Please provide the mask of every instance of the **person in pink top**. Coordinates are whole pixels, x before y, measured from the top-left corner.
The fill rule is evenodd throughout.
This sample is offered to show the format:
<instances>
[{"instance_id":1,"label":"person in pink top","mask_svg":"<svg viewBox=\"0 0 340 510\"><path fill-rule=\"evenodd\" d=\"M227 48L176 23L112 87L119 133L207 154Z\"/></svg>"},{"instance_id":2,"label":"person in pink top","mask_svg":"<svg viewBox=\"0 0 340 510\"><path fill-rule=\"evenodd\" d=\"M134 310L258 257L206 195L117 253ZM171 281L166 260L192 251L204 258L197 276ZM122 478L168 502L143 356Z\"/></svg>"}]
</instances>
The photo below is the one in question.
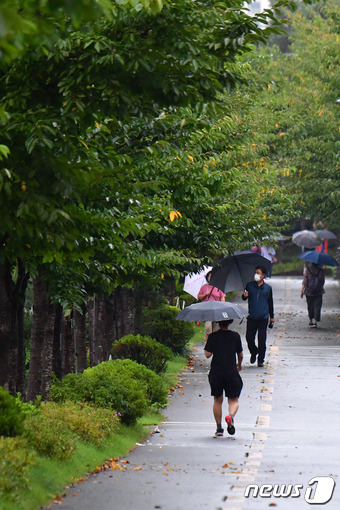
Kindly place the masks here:
<instances>
[{"instance_id":1,"label":"person in pink top","mask_svg":"<svg viewBox=\"0 0 340 510\"><path fill-rule=\"evenodd\" d=\"M202 286L199 292L197 297L199 301L225 301L226 296L222 291L217 288L210 285L210 280L212 271L209 271L205 276L207 283ZM219 327L217 322L205 321L205 341L207 341L208 336L213 332L218 331Z\"/></svg>"}]
</instances>

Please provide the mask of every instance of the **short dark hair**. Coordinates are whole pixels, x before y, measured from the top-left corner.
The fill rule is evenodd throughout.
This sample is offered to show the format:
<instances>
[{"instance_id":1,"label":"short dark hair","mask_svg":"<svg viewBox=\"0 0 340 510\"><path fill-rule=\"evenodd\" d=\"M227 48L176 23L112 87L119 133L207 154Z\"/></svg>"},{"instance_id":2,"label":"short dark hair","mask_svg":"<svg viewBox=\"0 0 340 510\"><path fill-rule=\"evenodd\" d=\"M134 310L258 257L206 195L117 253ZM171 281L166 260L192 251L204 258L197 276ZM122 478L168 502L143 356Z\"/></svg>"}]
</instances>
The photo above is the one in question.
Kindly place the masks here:
<instances>
[{"instance_id":1,"label":"short dark hair","mask_svg":"<svg viewBox=\"0 0 340 510\"><path fill-rule=\"evenodd\" d=\"M260 265L259 265L255 267L255 271L259 269L260 271L261 269L262 274L266 275L266 268L264 266Z\"/></svg>"},{"instance_id":2,"label":"short dark hair","mask_svg":"<svg viewBox=\"0 0 340 510\"><path fill-rule=\"evenodd\" d=\"M232 322L233 324L233 319L228 319L230 320L226 320L218 321L219 326L222 327L226 327L230 325Z\"/></svg>"},{"instance_id":3,"label":"short dark hair","mask_svg":"<svg viewBox=\"0 0 340 510\"><path fill-rule=\"evenodd\" d=\"M206 281L208 281L208 276L212 274L212 270L211 270L207 272L205 276Z\"/></svg>"}]
</instances>

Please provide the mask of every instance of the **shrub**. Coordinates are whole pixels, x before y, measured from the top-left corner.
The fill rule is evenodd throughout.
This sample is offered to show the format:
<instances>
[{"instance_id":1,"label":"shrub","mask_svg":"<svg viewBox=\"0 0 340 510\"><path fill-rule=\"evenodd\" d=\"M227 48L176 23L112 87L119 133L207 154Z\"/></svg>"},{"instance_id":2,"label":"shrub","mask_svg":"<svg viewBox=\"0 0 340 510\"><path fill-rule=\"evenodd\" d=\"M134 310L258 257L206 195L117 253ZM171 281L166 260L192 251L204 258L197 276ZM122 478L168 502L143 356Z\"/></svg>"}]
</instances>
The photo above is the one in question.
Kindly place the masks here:
<instances>
[{"instance_id":1,"label":"shrub","mask_svg":"<svg viewBox=\"0 0 340 510\"><path fill-rule=\"evenodd\" d=\"M164 304L155 309L147 308L143 310L143 323L142 327L143 333L149 335L162 344L170 348L175 354L186 354L187 345L194 332L194 325L190 322L176 320L176 317L180 311L180 308Z\"/></svg>"},{"instance_id":2,"label":"shrub","mask_svg":"<svg viewBox=\"0 0 340 510\"><path fill-rule=\"evenodd\" d=\"M25 417L24 413L21 411L20 407L16 401L15 397L11 396L4 388L0 387L0 436L13 437L19 435L23 432L23 424Z\"/></svg>"},{"instance_id":3,"label":"shrub","mask_svg":"<svg viewBox=\"0 0 340 510\"><path fill-rule=\"evenodd\" d=\"M61 402L68 400L75 402L79 401L91 403L110 409L121 414L121 421L126 424L132 424L147 411L150 405L161 406L166 405L167 392L160 377L154 372L131 360L115 360L104 362L92 368L87 369L81 374L68 374L61 383L54 383L51 393L53 400Z\"/></svg>"},{"instance_id":4,"label":"shrub","mask_svg":"<svg viewBox=\"0 0 340 510\"><path fill-rule=\"evenodd\" d=\"M119 420L118 415L113 413L111 410L98 407L90 404L82 403L74 403L69 401L62 404L49 403L49 407L54 408L54 413L56 418L64 422L72 432L74 432L78 438L84 441L90 441L99 443L106 437L117 431L119 427Z\"/></svg>"},{"instance_id":5,"label":"shrub","mask_svg":"<svg viewBox=\"0 0 340 510\"><path fill-rule=\"evenodd\" d=\"M74 402L83 401L85 392L84 383L82 374L69 373L60 381L57 377L53 377L51 385L50 398L53 401L60 402L64 402L70 400Z\"/></svg>"},{"instance_id":6,"label":"shrub","mask_svg":"<svg viewBox=\"0 0 340 510\"><path fill-rule=\"evenodd\" d=\"M0 437L0 494L3 493L15 492L16 489L28 486L29 474L31 468L34 464L34 457L33 452L29 451L26 441L22 438Z\"/></svg>"},{"instance_id":7,"label":"shrub","mask_svg":"<svg viewBox=\"0 0 340 510\"><path fill-rule=\"evenodd\" d=\"M143 336L139 335L127 335L114 343L111 353L114 359L130 359L135 361L138 363L143 365L157 373L161 373L165 370L167 361L171 359L173 356L171 349L160 343L148 336Z\"/></svg>"},{"instance_id":8,"label":"shrub","mask_svg":"<svg viewBox=\"0 0 340 510\"><path fill-rule=\"evenodd\" d=\"M24 434L31 446L40 454L50 457L54 457L58 459L69 459L76 448L76 438L67 425L64 420L60 419L60 411L57 406L50 403L46 403L42 405L41 413L33 415L27 418L25 422L25 430Z\"/></svg>"},{"instance_id":9,"label":"shrub","mask_svg":"<svg viewBox=\"0 0 340 510\"><path fill-rule=\"evenodd\" d=\"M161 377L153 371L147 368L143 365L127 359L128 360L115 360L115 369L119 373L125 372L128 376L133 378L141 384L144 389L151 404L158 408L164 407L167 403L168 392Z\"/></svg>"}]
</instances>

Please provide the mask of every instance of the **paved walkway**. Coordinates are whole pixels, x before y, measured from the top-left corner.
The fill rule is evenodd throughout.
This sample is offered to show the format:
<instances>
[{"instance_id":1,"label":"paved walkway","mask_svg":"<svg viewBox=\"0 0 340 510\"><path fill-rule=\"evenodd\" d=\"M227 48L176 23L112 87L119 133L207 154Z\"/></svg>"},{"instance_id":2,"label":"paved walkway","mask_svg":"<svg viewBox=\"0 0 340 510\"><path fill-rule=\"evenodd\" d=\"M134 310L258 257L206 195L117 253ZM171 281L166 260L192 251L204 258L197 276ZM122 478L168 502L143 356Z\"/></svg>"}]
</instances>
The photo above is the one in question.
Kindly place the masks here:
<instances>
[{"instance_id":1,"label":"paved walkway","mask_svg":"<svg viewBox=\"0 0 340 510\"><path fill-rule=\"evenodd\" d=\"M120 461L122 470L102 472L73 488L60 506L62 510L110 510L115 509L210 510L262 510L271 506L284 510L296 510L316 507L336 510L340 508L339 456L340 446L340 322L338 284L332 280L326 281L321 328L309 330L305 301L300 298L301 278L288 278L274 277L267 282L273 286L276 321L274 328L268 334L266 364L262 369L250 364L245 338L245 323L232 325L241 333L244 350L244 368L241 373L245 385L240 400L240 408L235 421L236 435L213 438L215 425L212 413L212 399L207 379L210 361L204 358L203 343L194 350L194 365L185 371L165 413L167 419L149 439ZM313 505L318 498L326 498L321 484L330 480L324 478L311 486L311 479L321 477L332 477L337 483L331 500L325 505ZM256 486L246 498L245 493L250 484L262 487L256 497ZM287 497L275 497L281 492Z\"/></svg>"}]
</instances>

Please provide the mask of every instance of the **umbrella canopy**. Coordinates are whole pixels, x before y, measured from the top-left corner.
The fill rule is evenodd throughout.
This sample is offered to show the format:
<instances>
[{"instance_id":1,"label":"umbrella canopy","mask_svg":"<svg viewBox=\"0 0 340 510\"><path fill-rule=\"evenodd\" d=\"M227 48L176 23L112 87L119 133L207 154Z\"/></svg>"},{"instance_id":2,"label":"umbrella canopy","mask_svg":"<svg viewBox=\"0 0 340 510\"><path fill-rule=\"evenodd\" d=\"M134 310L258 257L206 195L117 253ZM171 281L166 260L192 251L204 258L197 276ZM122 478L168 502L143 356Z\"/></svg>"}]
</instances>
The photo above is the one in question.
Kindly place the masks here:
<instances>
[{"instance_id":1,"label":"umbrella canopy","mask_svg":"<svg viewBox=\"0 0 340 510\"><path fill-rule=\"evenodd\" d=\"M299 246L303 246L309 248L314 248L320 245L321 243L320 239L317 237L314 231L304 230L303 231L299 231L294 233L292 237L292 241Z\"/></svg>"},{"instance_id":2,"label":"umbrella canopy","mask_svg":"<svg viewBox=\"0 0 340 510\"><path fill-rule=\"evenodd\" d=\"M176 317L177 320L190 321L218 321L242 318L247 315L247 311L240 305L231 302L209 301L192 304L184 308Z\"/></svg>"},{"instance_id":3,"label":"umbrella canopy","mask_svg":"<svg viewBox=\"0 0 340 510\"><path fill-rule=\"evenodd\" d=\"M220 289L225 293L234 290L243 290L249 281L253 280L254 272L256 266L263 266L269 274L272 266L271 261L257 253L250 251L236 252L234 255L229 255L223 259L213 268L211 277L210 284Z\"/></svg>"},{"instance_id":4,"label":"umbrella canopy","mask_svg":"<svg viewBox=\"0 0 340 510\"><path fill-rule=\"evenodd\" d=\"M193 296L197 299L197 296L199 291L203 284L207 283L205 277L205 275L213 268L210 266L204 266L204 268L198 273L193 273L189 275L186 276L184 282L183 290Z\"/></svg>"},{"instance_id":5,"label":"umbrella canopy","mask_svg":"<svg viewBox=\"0 0 340 510\"><path fill-rule=\"evenodd\" d=\"M335 266L339 265L337 261L331 256L330 255L323 252L309 251L299 254L298 258L303 259L301 260L312 262L319 265Z\"/></svg>"},{"instance_id":6,"label":"umbrella canopy","mask_svg":"<svg viewBox=\"0 0 340 510\"><path fill-rule=\"evenodd\" d=\"M332 239L336 239L337 237L334 233L326 229L321 229L323 230L318 230L314 231L316 235L319 239L323 240L328 239L326 240Z\"/></svg>"}]
</instances>

